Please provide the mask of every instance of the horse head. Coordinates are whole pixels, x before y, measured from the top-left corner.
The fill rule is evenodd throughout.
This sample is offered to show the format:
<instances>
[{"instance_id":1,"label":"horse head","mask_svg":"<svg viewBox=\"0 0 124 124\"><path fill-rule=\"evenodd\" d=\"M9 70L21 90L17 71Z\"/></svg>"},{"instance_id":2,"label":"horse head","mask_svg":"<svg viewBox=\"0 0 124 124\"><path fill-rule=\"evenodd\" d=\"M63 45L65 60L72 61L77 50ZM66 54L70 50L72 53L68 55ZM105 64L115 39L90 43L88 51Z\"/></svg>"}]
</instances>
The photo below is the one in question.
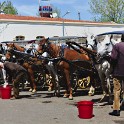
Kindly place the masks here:
<instances>
[{"instance_id":1,"label":"horse head","mask_svg":"<svg viewBox=\"0 0 124 124\"><path fill-rule=\"evenodd\" d=\"M4 61L7 61L16 62L16 58L14 54L13 56L12 50L13 52L13 49L9 49L8 51L7 49L4 59Z\"/></svg>"},{"instance_id":2,"label":"horse head","mask_svg":"<svg viewBox=\"0 0 124 124\"><path fill-rule=\"evenodd\" d=\"M102 56L110 54L112 50L114 44L115 44L114 40L113 40L107 35L106 35L103 41L99 42L97 42L97 50L98 54L100 54Z\"/></svg>"},{"instance_id":3,"label":"horse head","mask_svg":"<svg viewBox=\"0 0 124 124\"><path fill-rule=\"evenodd\" d=\"M19 52L24 52L25 50L25 48L21 46L17 45L19 44L11 43L6 43L7 48L6 51L5 57L6 59L5 60L9 61L16 62L16 58L17 60L20 56L17 52L16 54L14 50L21 51ZM22 58L23 58L23 57L22 56Z\"/></svg>"},{"instance_id":4,"label":"horse head","mask_svg":"<svg viewBox=\"0 0 124 124\"><path fill-rule=\"evenodd\" d=\"M43 53L47 53L52 57L54 58L57 57L57 56L60 51L60 46L58 46L55 44L49 41L49 38L42 38L38 45L39 45L38 49L36 50L39 52L43 54Z\"/></svg>"},{"instance_id":5,"label":"horse head","mask_svg":"<svg viewBox=\"0 0 124 124\"><path fill-rule=\"evenodd\" d=\"M87 41L87 48L89 48L93 50L96 50L99 55L102 56L108 54L110 54L111 50L112 52L113 45L117 42L113 39L112 38L112 34L111 37L107 35L105 35L105 37L103 41L99 41L98 42L97 37L95 39L91 37L89 38L88 36Z\"/></svg>"},{"instance_id":6,"label":"horse head","mask_svg":"<svg viewBox=\"0 0 124 124\"><path fill-rule=\"evenodd\" d=\"M49 47L50 41L49 43L49 38L46 38L44 37L40 40L38 50L44 52L46 52L48 47Z\"/></svg>"}]
</instances>

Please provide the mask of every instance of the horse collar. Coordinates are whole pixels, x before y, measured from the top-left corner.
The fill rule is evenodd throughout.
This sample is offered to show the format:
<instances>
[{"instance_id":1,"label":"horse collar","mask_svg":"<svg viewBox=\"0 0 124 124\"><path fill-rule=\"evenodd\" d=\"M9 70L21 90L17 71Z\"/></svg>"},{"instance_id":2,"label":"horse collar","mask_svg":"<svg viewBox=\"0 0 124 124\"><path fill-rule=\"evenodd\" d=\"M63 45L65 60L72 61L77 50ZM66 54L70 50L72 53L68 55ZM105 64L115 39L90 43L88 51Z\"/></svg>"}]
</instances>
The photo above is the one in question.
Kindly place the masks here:
<instances>
[{"instance_id":1,"label":"horse collar","mask_svg":"<svg viewBox=\"0 0 124 124\"><path fill-rule=\"evenodd\" d=\"M61 45L60 48L59 56L62 57L64 57L64 51L66 47L67 49L67 45Z\"/></svg>"}]
</instances>

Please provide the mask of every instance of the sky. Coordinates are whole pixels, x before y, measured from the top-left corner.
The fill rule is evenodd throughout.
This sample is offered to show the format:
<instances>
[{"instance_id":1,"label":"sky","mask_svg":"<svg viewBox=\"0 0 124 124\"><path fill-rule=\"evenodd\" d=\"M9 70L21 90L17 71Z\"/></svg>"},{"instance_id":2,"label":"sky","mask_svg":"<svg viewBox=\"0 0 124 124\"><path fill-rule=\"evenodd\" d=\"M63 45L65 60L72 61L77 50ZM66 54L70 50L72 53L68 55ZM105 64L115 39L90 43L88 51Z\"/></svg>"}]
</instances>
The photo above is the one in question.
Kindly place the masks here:
<instances>
[{"instance_id":1,"label":"sky","mask_svg":"<svg viewBox=\"0 0 124 124\"><path fill-rule=\"evenodd\" d=\"M56 8L60 10L61 14L61 18L64 15L65 15L63 18L70 19L79 20L79 14L77 13L80 13L80 19L83 20L92 20L92 15L89 11L90 8L88 2L91 0L55 0L43 1L41 0L40 3L40 5L46 5L46 6L51 4L52 5ZM38 12L39 2L39 0L8 0L10 1L14 4L12 5L17 8L19 15L28 16L36 16ZM66 15L64 14L66 13L68 11L70 11L70 13ZM0 2L6 1L4 0L0 0Z\"/></svg>"}]
</instances>

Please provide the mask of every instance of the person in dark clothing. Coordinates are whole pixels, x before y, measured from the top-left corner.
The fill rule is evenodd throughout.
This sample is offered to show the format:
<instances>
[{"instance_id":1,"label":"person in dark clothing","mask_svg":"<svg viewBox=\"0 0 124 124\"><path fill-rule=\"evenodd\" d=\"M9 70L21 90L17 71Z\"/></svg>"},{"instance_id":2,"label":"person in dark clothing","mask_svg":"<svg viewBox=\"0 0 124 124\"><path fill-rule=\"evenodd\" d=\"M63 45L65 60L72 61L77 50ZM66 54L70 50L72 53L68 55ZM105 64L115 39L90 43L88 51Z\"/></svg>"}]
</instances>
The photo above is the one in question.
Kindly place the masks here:
<instances>
[{"instance_id":1,"label":"person in dark clothing","mask_svg":"<svg viewBox=\"0 0 124 124\"><path fill-rule=\"evenodd\" d=\"M23 67L22 66L15 63L10 62L6 62L4 63L0 62L0 69L4 69L6 73L6 75L9 77L7 79L9 83L9 79L12 79L13 87L13 97L10 99L18 99L19 97L19 85L21 81L23 81L24 78L27 78L27 70Z\"/></svg>"},{"instance_id":2,"label":"person in dark clothing","mask_svg":"<svg viewBox=\"0 0 124 124\"><path fill-rule=\"evenodd\" d=\"M114 45L111 53L111 63L113 63L113 78L114 92L113 90L114 94L113 110L113 111L109 113L109 115L116 116L120 116L120 112L121 100L120 95L121 97L121 92L122 90L124 95L124 87L123 89L124 83L124 67L123 69L124 65L124 34L122 34L121 41L123 42L120 42ZM122 99L124 102L124 96L123 94Z\"/></svg>"}]
</instances>

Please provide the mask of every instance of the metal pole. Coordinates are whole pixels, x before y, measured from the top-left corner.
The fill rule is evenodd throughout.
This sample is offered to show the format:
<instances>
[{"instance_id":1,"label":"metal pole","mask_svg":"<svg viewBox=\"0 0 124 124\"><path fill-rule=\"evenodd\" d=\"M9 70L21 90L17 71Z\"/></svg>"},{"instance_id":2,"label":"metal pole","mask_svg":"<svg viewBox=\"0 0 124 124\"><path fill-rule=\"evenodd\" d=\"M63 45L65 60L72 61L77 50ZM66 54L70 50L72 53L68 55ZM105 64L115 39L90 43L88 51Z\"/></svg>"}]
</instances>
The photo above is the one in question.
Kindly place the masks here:
<instances>
[{"instance_id":1,"label":"metal pole","mask_svg":"<svg viewBox=\"0 0 124 124\"><path fill-rule=\"evenodd\" d=\"M78 11L79 21L80 19L80 12Z\"/></svg>"},{"instance_id":2,"label":"metal pole","mask_svg":"<svg viewBox=\"0 0 124 124\"><path fill-rule=\"evenodd\" d=\"M63 20L63 37L64 35L64 18Z\"/></svg>"},{"instance_id":3,"label":"metal pole","mask_svg":"<svg viewBox=\"0 0 124 124\"><path fill-rule=\"evenodd\" d=\"M63 35L64 37L64 18L63 17L70 13L70 11L67 11L62 17L63 19L62 25Z\"/></svg>"}]
</instances>

